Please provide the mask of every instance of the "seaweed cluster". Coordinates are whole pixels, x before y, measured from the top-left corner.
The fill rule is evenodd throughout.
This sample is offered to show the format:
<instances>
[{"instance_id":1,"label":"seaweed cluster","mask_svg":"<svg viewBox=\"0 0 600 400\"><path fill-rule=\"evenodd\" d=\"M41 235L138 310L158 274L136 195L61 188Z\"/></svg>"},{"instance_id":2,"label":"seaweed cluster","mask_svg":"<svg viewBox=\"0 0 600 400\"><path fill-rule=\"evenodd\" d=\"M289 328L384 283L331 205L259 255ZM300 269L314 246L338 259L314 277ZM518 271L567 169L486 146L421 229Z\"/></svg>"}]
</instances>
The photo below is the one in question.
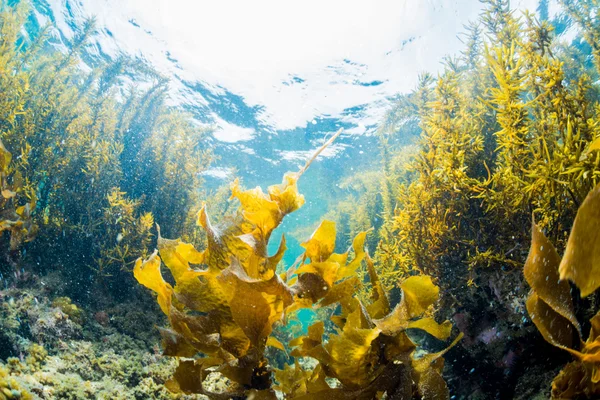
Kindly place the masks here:
<instances>
[{"instance_id":1,"label":"seaweed cluster","mask_svg":"<svg viewBox=\"0 0 600 400\"><path fill-rule=\"evenodd\" d=\"M285 174L282 184L269 187L266 195L260 188L242 190L236 180L231 186L232 198L239 200L239 213L219 226L212 226L205 205L198 214L198 224L205 230L207 239L206 249L201 252L188 243L159 237L157 251L147 260L138 259L134 269L136 279L157 294L157 302L169 319L171 329L160 329L165 355L179 357L179 367L167 385L173 392L205 394L212 398L276 398L272 385L272 372L264 353L267 345L286 352L286 346L272 335L273 325L300 309L332 307L331 322L338 328L326 338L324 320L309 326L308 335L297 337L289 342L292 357L312 357L319 363L311 370L306 370L297 363L276 372L277 388L289 398L373 398L386 392L389 398L412 398L413 394L423 398L448 398L448 391L441 375L443 364L442 356L449 348L437 353L416 356L416 347L407 334L408 329L422 330L441 340L448 339L452 326L448 320L439 325L432 317L422 317L437 300L439 291L428 276L418 275L402 281L402 300L392 311L386 292L364 247L367 232L362 232L354 238L352 252L334 253L336 232L334 222L325 220L302 246L305 250L295 265L278 276L276 269L286 250L284 235L274 255L267 255L269 239L284 217L302 206L304 199L298 192L297 181L307 167L296 173ZM361 283L356 273L363 260L367 261L373 291L371 301L365 304L354 295ZM203 383L210 372L217 372L231 380L234 385L225 393L210 392ZM168 283L161 274L162 261L176 284ZM333 388L325 379L334 378L339 383Z\"/></svg>"},{"instance_id":2,"label":"seaweed cluster","mask_svg":"<svg viewBox=\"0 0 600 400\"><path fill-rule=\"evenodd\" d=\"M580 325L575 314L568 278L580 289L582 298L588 296L600 287L600 200L600 185L591 191L579 209L562 259L537 224L533 222L531 249L524 268L524 275L532 289L526 302L528 313L545 340L551 344L572 354L576 360L566 366L554 380L552 384L552 399L579 398L594 398L600 396L600 311L590 319L590 332L584 343Z\"/></svg>"},{"instance_id":3,"label":"seaweed cluster","mask_svg":"<svg viewBox=\"0 0 600 400\"><path fill-rule=\"evenodd\" d=\"M11 263L1 263L4 276L13 276L10 264L28 265L33 260L44 260L43 266L33 273L44 273L47 268L69 270L70 277L86 287L101 279L112 294L134 283L127 271L131 271L134 260L143 255L153 239L150 230L155 221L163 224L167 233L185 236L190 217L186 212L200 200L201 173L213 158L203 141L208 130L193 122L191 116L166 104L168 81L143 62L123 57L110 62L90 56L89 45L94 38L94 20L89 20L66 44L69 50L63 52L54 40L52 25L40 26L26 3L1 1L0 6L0 172L0 232L0 246ZM37 231L37 238L25 247L19 245L32 239ZM93 270L97 279L89 276Z\"/></svg>"},{"instance_id":4,"label":"seaweed cluster","mask_svg":"<svg viewBox=\"0 0 600 400\"><path fill-rule=\"evenodd\" d=\"M9 244L9 251L13 252L17 251L23 242L31 241L34 237L37 231L37 226L32 222L31 215L36 203L35 194L30 188L24 186L21 176L15 172L11 165L12 155L5 147L0 139L0 234L6 230L10 235ZM19 199L25 199L25 204L19 205Z\"/></svg>"},{"instance_id":5,"label":"seaweed cluster","mask_svg":"<svg viewBox=\"0 0 600 400\"><path fill-rule=\"evenodd\" d=\"M403 113L395 109L399 119L408 112L419 120L421 129L420 149L408 166L416 175L396 191L395 210L388 216L378 255L383 264L389 266L392 275L413 269L441 277L448 273L444 265L452 266L453 276L474 286L488 278L481 270L488 267L519 271L524 250L518 244L525 241L530 213L534 212L537 221L562 246L570 223L583 197L599 182L599 153L593 151L592 141L597 138L599 94L592 82L599 72L592 67L583 70L568 63L572 52L555 38L556 22L539 19L528 13L519 18L503 0L486 1L487 7L479 22L468 28L465 51L458 58L446 60L445 69L436 82L430 75L424 75L417 90L403 99ZM396 180L393 175L385 178Z\"/></svg>"}]
</instances>

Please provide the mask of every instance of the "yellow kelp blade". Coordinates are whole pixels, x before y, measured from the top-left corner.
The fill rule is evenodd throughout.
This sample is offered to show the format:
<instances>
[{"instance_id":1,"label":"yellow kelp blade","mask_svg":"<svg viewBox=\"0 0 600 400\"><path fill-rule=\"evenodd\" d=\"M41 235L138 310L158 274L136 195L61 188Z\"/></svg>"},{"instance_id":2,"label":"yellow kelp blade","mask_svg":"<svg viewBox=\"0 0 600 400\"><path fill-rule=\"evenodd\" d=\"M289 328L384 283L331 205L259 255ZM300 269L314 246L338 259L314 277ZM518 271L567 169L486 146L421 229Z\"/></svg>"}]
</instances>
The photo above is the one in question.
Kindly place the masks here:
<instances>
[{"instance_id":1,"label":"yellow kelp blade","mask_svg":"<svg viewBox=\"0 0 600 400\"><path fill-rule=\"evenodd\" d=\"M596 138L591 144L588 149L588 151L600 150L600 138Z\"/></svg>"},{"instance_id":2,"label":"yellow kelp blade","mask_svg":"<svg viewBox=\"0 0 600 400\"><path fill-rule=\"evenodd\" d=\"M223 311L227 307L223 292L216 280L216 275L221 271L217 268L209 268L206 270L195 270L190 267L190 262L204 259L204 255L196 251L192 246L177 240L171 240L162 238L159 233L158 246L160 254L164 263L169 269L175 280L176 284L174 288L175 295L178 301L193 310L201 312L212 312Z\"/></svg>"},{"instance_id":3,"label":"yellow kelp blade","mask_svg":"<svg viewBox=\"0 0 600 400\"><path fill-rule=\"evenodd\" d=\"M412 276L405 280L400 286L403 292L403 301L406 300L406 305L410 318L414 318L423 314L430 306L436 302L439 296L439 288L432 281L431 277L424 275Z\"/></svg>"},{"instance_id":4,"label":"yellow kelp blade","mask_svg":"<svg viewBox=\"0 0 600 400\"><path fill-rule=\"evenodd\" d=\"M240 202L244 218L262 231L267 239L270 234L280 223L283 217L283 213L280 210L277 202L272 200L266 195L262 191L260 187L248 190L241 190L238 178L231 184L232 198L237 198Z\"/></svg>"},{"instance_id":5,"label":"yellow kelp blade","mask_svg":"<svg viewBox=\"0 0 600 400\"><path fill-rule=\"evenodd\" d=\"M308 264L305 264L298 268L296 272L299 275L307 273L311 273L320 276L324 280L327 285L327 288L331 288L336 280L337 275L339 267L339 264L332 262L313 262Z\"/></svg>"},{"instance_id":6,"label":"yellow kelp blade","mask_svg":"<svg viewBox=\"0 0 600 400\"><path fill-rule=\"evenodd\" d=\"M282 343L276 338L272 336L269 336L267 340L266 345L272 347L276 348L284 352L286 352L286 350L284 344Z\"/></svg>"},{"instance_id":7,"label":"yellow kelp blade","mask_svg":"<svg viewBox=\"0 0 600 400\"><path fill-rule=\"evenodd\" d=\"M561 281L559 277L558 270L560 258L553 245L546 237L537 225L533 222L532 227L532 241L530 251L524 267L524 275L527 281L539 299L544 302L553 310L567 320L580 332L579 324L574 314L574 310L572 301L570 285L565 281Z\"/></svg>"},{"instance_id":8,"label":"yellow kelp blade","mask_svg":"<svg viewBox=\"0 0 600 400\"><path fill-rule=\"evenodd\" d=\"M0 141L0 173L2 173L6 174L10 163L12 158L12 154L8 151L1 140Z\"/></svg>"},{"instance_id":9,"label":"yellow kelp blade","mask_svg":"<svg viewBox=\"0 0 600 400\"><path fill-rule=\"evenodd\" d=\"M570 351L574 343L574 335L576 330L570 321L555 311L546 303L537 296L536 292L532 290L526 302L526 307L529 315L536 326L546 341L557 347Z\"/></svg>"},{"instance_id":10,"label":"yellow kelp blade","mask_svg":"<svg viewBox=\"0 0 600 400\"><path fill-rule=\"evenodd\" d=\"M156 249L155 252L145 261L140 258L136 261L133 272L134 276L139 283L157 293L158 297L157 301L162 311L168 316L171 305L171 301L173 290L172 286L164 280L160 271L161 260Z\"/></svg>"},{"instance_id":11,"label":"yellow kelp blade","mask_svg":"<svg viewBox=\"0 0 600 400\"><path fill-rule=\"evenodd\" d=\"M452 323L449 321L445 321L441 324L439 324L432 318L424 318L413 321L410 321L406 329L420 329L441 340L445 340L449 338L451 333L452 327Z\"/></svg>"},{"instance_id":12,"label":"yellow kelp blade","mask_svg":"<svg viewBox=\"0 0 600 400\"><path fill-rule=\"evenodd\" d=\"M370 281L372 288L372 303L366 307L372 319L381 319L390 312L390 304L385 289L378 276L373 262L368 253L365 253L365 258Z\"/></svg>"},{"instance_id":13,"label":"yellow kelp blade","mask_svg":"<svg viewBox=\"0 0 600 400\"><path fill-rule=\"evenodd\" d=\"M572 281L577 285L581 292L581 297L586 297L595 291L600 285L600 184L590 192L578 210L559 269L560 279L568 279Z\"/></svg>"},{"instance_id":14,"label":"yellow kelp blade","mask_svg":"<svg viewBox=\"0 0 600 400\"><path fill-rule=\"evenodd\" d=\"M371 351L371 344L379 335L381 331L377 328L368 328L366 325L362 307L357 307L353 312L349 314L341 335L332 336L326 346L326 348L331 356L331 362L327 365L334 373L339 380L346 385L363 385L367 383L371 380L372 366L377 364L376 359L370 360L377 357L377 351Z\"/></svg>"},{"instance_id":15,"label":"yellow kelp blade","mask_svg":"<svg viewBox=\"0 0 600 400\"><path fill-rule=\"evenodd\" d=\"M254 280L247 275L237 260L233 259L230 267L223 271L218 278L229 305L233 318L254 346L263 346L272 330L272 325L282 318L285 308L293 302L292 294L287 287L281 280L278 275L274 275L268 280Z\"/></svg>"},{"instance_id":16,"label":"yellow kelp blade","mask_svg":"<svg viewBox=\"0 0 600 400\"><path fill-rule=\"evenodd\" d=\"M342 279L354 275L356 270L360 265L362 261L365 257L365 242L366 236L369 231L363 231L356 235L353 241L354 258L351 262L346 265L341 267L338 273L337 279Z\"/></svg>"},{"instance_id":17,"label":"yellow kelp blade","mask_svg":"<svg viewBox=\"0 0 600 400\"><path fill-rule=\"evenodd\" d=\"M449 398L448 388L441 374L444 365L442 356L459 342L463 335L461 332L448 347L440 352L427 354L418 359L412 359L413 373L416 377L418 391L423 399L429 399L444 400Z\"/></svg>"},{"instance_id":18,"label":"yellow kelp blade","mask_svg":"<svg viewBox=\"0 0 600 400\"><path fill-rule=\"evenodd\" d=\"M335 284L332 288L327 291L327 293L318 304L319 307L324 307L335 303L339 303L344 306L347 305L350 300L360 287L361 286L360 279L355 276Z\"/></svg>"},{"instance_id":19,"label":"yellow kelp blade","mask_svg":"<svg viewBox=\"0 0 600 400\"><path fill-rule=\"evenodd\" d=\"M228 267L231 259L232 255L236 257L241 258L249 253L249 248L244 242L240 240L238 236L242 233L241 229L233 224L225 225L216 229L212 226L205 204L198 213L198 225L202 227L205 231L207 236L207 248L204 252L204 262L210 268L218 270L222 270Z\"/></svg>"},{"instance_id":20,"label":"yellow kelp blade","mask_svg":"<svg viewBox=\"0 0 600 400\"><path fill-rule=\"evenodd\" d=\"M275 201L277 203L281 213L286 215L300 208L305 202L304 196L299 193L297 186L297 181L300 175L297 173L286 173L281 184L277 185L273 185L268 188L268 192L271 200Z\"/></svg>"},{"instance_id":21,"label":"yellow kelp blade","mask_svg":"<svg viewBox=\"0 0 600 400\"><path fill-rule=\"evenodd\" d=\"M324 262L331 256L335 247L335 242L336 234L335 223L332 221L324 220L315 231L312 235L310 239L300 245L305 249L306 258L310 258L311 262Z\"/></svg>"},{"instance_id":22,"label":"yellow kelp blade","mask_svg":"<svg viewBox=\"0 0 600 400\"><path fill-rule=\"evenodd\" d=\"M381 330L383 334L390 336L394 336L400 332L405 330L408 326L408 322L410 318L404 297L389 314L383 318L373 320L373 323Z\"/></svg>"}]
</instances>

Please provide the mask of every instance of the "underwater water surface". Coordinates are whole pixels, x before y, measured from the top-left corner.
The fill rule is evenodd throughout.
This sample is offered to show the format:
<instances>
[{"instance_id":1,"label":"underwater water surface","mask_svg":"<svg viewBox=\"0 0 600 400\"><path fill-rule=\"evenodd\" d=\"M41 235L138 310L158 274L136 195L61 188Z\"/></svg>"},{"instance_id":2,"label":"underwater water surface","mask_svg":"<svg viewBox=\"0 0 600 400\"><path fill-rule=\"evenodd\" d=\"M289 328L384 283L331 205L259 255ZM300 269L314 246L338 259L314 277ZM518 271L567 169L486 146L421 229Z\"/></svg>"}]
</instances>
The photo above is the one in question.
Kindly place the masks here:
<instances>
[{"instance_id":1,"label":"underwater water surface","mask_svg":"<svg viewBox=\"0 0 600 400\"><path fill-rule=\"evenodd\" d=\"M0 0L0 400L33 399L253 399L257 400L600 399L600 3L596 0L323 1L283 2L269 0L220 2L142 0Z\"/></svg>"}]
</instances>

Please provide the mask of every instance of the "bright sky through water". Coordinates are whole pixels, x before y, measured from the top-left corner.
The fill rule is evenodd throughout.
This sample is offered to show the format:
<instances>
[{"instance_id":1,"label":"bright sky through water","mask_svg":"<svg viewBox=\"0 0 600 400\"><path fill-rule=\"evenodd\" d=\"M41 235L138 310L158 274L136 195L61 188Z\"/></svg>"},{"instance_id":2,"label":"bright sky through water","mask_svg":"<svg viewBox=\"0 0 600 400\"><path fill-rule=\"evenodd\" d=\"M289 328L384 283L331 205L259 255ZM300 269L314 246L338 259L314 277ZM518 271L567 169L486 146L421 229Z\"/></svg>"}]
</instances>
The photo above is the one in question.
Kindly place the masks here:
<instances>
[{"instance_id":1,"label":"bright sky through water","mask_svg":"<svg viewBox=\"0 0 600 400\"><path fill-rule=\"evenodd\" d=\"M441 0L400 1L396 0L312 0L292 1L270 0L248 1L150 0L82 0L69 2L74 12L84 16L95 15L100 29L107 28L99 42L105 52L114 55L120 51L143 56L169 77L175 75L187 81L200 81L216 92L225 90L241 96L247 105L263 107L257 118L276 131L303 127L319 116L338 117L357 126L349 133L363 133L366 126L375 126L389 105L387 99L399 92L407 92L413 88L421 71L437 72L443 55L458 53L463 48L457 36L464 31L463 25L477 17L482 5L476 0L445 1ZM221 128L215 137L224 142L249 141L253 132L240 129L214 115L215 120ZM180 96L175 95L173 100L185 102L203 101L200 96L183 95L180 87ZM343 111L360 105L365 110L358 116L342 116ZM513 7L535 9L536 1L513 2ZM68 32L65 21L56 20L60 28ZM55 11L66 0L53 0Z\"/></svg>"}]
</instances>

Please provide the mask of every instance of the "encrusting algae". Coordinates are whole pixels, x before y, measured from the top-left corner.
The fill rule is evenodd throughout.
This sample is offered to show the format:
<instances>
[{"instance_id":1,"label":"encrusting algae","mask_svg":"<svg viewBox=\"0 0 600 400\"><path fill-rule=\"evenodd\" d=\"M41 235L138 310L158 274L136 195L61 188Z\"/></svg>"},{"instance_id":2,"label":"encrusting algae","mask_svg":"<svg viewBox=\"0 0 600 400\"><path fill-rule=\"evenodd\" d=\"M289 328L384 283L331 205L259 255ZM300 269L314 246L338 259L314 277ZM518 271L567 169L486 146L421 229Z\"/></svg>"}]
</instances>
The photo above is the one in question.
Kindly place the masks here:
<instances>
[{"instance_id":1,"label":"encrusting algae","mask_svg":"<svg viewBox=\"0 0 600 400\"><path fill-rule=\"evenodd\" d=\"M350 250L342 254L335 253L335 224L324 220L310 238L302 244L305 250L298 263L279 276L275 271L286 250L285 235L281 238L278 250L271 257L267 253L267 245L273 231L285 217L304 205L304 197L298 192L297 181L314 158L340 134L340 129L299 172L285 174L282 184L269 187L266 195L261 189L242 190L236 180L231 186L232 196L240 201L239 215L220 226L212 226L205 205L198 213L198 224L206 231L207 249L199 253L192 245L176 240L158 238L158 250L147 260L137 259L134 274L139 283L156 292L160 308L168 317L172 329L161 329L165 355L179 358L179 366L166 387L177 393L200 393L215 399L238 397L275 400L271 368L264 354L266 345L285 351L287 347L271 335L274 323L303 308L319 308L333 305L339 309L330 319L338 328L326 340L324 320L309 326L308 335L295 338L289 343L292 357L313 357L319 362L312 371L306 371L297 363L274 372L279 385L274 387L291 399L372 399L387 394L388 398L448 398L448 390L441 374L444 353L460 339L460 334L451 345L441 352L415 357L416 346L407 335L407 329L420 329L441 340L448 340L452 326L449 320L440 325L433 319L422 315L437 301L439 290L427 275L413 276L401 283L402 301L392 310L385 290L364 247L367 231L357 235ZM364 305L354 294L361 285L356 270L366 260L373 290L370 302ZM210 371L217 371L235 383L227 393L213 393L206 389L203 383ZM173 286L161 276L161 261L168 268L175 282ZM335 378L339 383L332 388L325 378ZM194 269L191 265L205 265L204 269Z\"/></svg>"},{"instance_id":2,"label":"encrusting algae","mask_svg":"<svg viewBox=\"0 0 600 400\"><path fill-rule=\"evenodd\" d=\"M527 303L527 310L532 320L546 341L555 346L571 353L577 360L566 366L554 380L552 384L552 399L567 399L579 397L594 398L600 396L600 311L590 320L591 328L587 339L584 343L580 326L575 314L568 278L580 289L582 298L588 296L600 286L600 193L600 185L590 192L577 213L562 261L556 250L537 225L533 223L531 249L524 268L524 275L531 288Z\"/></svg>"}]
</instances>

